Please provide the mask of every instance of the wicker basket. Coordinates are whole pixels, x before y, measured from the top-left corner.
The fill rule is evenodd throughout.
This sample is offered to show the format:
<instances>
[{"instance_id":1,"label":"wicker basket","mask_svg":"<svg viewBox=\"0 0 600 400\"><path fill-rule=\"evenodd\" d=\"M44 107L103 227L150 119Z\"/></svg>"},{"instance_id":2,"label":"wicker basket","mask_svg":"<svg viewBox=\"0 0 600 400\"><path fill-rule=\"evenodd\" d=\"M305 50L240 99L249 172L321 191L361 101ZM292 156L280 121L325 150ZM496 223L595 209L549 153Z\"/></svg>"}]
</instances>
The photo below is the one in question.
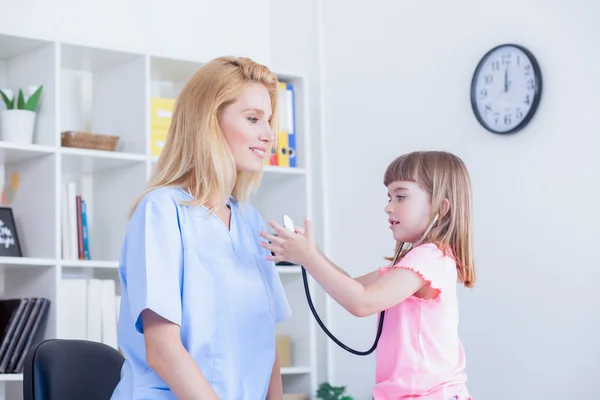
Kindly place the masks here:
<instances>
[{"instance_id":1,"label":"wicker basket","mask_svg":"<svg viewBox=\"0 0 600 400\"><path fill-rule=\"evenodd\" d=\"M66 131L61 133L61 145L64 147L69 147L93 149L100 150L113 151L115 150L119 140L119 136L115 136L100 134L95 134L87 132L75 131Z\"/></svg>"}]
</instances>

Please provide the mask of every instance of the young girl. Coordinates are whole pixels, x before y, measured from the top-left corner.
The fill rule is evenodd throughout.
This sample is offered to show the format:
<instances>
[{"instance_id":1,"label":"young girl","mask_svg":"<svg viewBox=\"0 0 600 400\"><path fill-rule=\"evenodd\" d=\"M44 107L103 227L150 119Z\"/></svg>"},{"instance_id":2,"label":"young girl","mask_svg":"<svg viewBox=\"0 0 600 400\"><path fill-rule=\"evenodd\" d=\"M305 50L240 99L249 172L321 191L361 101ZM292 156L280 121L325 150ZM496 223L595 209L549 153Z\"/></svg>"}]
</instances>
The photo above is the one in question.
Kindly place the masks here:
<instances>
[{"instance_id":1,"label":"young girl","mask_svg":"<svg viewBox=\"0 0 600 400\"><path fill-rule=\"evenodd\" d=\"M268 224L278 232L277 237L263 231L259 234L269 242L261 241L261 245L275 254L267 256L268 260L290 262L302 265L334 300L355 316L369 316L385 310L384 324L376 355L376 383L373 390L374 400L416 399L431 400L470 399L466 384L465 353L458 335L458 304L456 286L457 280L468 288L475 284L475 265L473 260L471 214L471 191L470 180L466 167L459 158L448 152L415 152L398 157L388 167L384 176L384 183L388 190L389 202L385 209L393 236L397 243L396 252L403 248L396 263L354 279L326 258L315 246L311 222L306 218L304 231L300 227L294 234L272 221Z\"/></svg>"}]
</instances>

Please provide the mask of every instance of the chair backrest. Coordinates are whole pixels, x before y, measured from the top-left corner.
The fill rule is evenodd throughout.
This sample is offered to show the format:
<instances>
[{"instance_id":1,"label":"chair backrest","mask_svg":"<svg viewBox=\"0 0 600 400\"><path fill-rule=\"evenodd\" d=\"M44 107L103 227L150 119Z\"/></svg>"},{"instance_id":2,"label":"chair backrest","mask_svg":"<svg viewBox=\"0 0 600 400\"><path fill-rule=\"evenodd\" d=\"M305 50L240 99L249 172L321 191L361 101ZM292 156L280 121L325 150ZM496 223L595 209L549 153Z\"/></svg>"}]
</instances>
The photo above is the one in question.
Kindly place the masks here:
<instances>
[{"instance_id":1,"label":"chair backrest","mask_svg":"<svg viewBox=\"0 0 600 400\"><path fill-rule=\"evenodd\" d=\"M23 373L23 400L109 400L120 379L120 373L124 358L119 351L107 345L97 342L81 340L50 339L30 348L25 361Z\"/></svg>"}]
</instances>

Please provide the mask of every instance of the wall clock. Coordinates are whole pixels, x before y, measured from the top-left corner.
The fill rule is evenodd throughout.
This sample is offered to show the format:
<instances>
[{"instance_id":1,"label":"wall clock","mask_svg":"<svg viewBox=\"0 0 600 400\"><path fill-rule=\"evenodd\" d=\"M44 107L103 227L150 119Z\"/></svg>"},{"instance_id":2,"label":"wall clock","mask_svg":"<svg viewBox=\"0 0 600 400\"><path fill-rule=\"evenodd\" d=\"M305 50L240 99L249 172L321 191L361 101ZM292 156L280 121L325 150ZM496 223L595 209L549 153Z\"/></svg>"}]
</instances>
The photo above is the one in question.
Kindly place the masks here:
<instances>
[{"instance_id":1,"label":"wall clock","mask_svg":"<svg viewBox=\"0 0 600 400\"><path fill-rule=\"evenodd\" d=\"M480 124L488 130L494 133L501 134L515 133L525 127L533 117L536 112L542 93L542 74L538 63L535 57L529 50L522 46L514 44L502 44L490 50L480 61L474 73L471 84L471 104L476 117Z\"/></svg>"}]
</instances>

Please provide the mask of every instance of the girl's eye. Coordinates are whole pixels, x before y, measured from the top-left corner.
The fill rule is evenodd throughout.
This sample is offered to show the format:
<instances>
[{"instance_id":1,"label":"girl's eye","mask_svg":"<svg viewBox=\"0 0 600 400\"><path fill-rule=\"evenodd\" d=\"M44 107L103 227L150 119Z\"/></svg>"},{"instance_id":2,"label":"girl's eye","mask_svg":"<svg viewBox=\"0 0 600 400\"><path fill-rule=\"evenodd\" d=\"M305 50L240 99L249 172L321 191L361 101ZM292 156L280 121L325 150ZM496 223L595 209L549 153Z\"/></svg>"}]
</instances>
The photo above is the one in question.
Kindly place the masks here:
<instances>
[{"instance_id":1,"label":"girl's eye","mask_svg":"<svg viewBox=\"0 0 600 400\"><path fill-rule=\"evenodd\" d=\"M399 201L403 201L406 197L407 196L402 196L398 195L394 197ZM388 197L388 203L390 203L392 201L390 197Z\"/></svg>"},{"instance_id":2,"label":"girl's eye","mask_svg":"<svg viewBox=\"0 0 600 400\"><path fill-rule=\"evenodd\" d=\"M258 122L258 118L254 117L249 117L248 120L253 123L254 123Z\"/></svg>"}]
</instances>

